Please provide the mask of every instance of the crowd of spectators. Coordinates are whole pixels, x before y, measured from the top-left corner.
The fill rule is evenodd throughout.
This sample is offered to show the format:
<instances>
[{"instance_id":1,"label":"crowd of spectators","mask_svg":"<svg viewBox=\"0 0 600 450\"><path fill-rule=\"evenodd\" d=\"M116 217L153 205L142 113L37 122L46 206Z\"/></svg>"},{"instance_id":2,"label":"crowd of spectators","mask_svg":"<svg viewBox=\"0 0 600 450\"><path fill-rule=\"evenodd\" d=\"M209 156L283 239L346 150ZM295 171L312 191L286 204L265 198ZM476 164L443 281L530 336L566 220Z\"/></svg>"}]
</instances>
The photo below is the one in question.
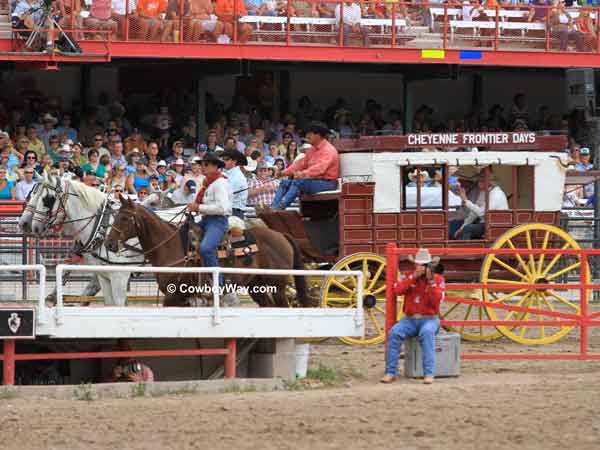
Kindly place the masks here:
<instances>
[{"instance_id":1,"label":"crowd of spectators","mask_svg":"<svg viewBox=\"0 0 600 450\"><path fill-rule=\"evenodd\" d=\"M248 206L269 205L273 200L283 169L302 158L310 145L304 139L304 129L314 120L322 121L334 131L334 139L373 135L404 135L404 119L400 108L385 109L373 99L368 100L361 110L355 113L342 97L325 109L318 109L306 95L300 99L293 113L285 114L281 120L272 120L268 105L250 105L243 97L235 97L230 107L226 108L209 95L206 102L207 136L198 139L196 117L187 104L185 96L175 101L167 95L153 113L142 116L127 113L127 108L120 101L109 102L106 94L100 94L98 105L74 114L60 107L58 101L41 96L33 90L22 104L11 105L0 103L0 177L0 200L24 200L44 172L77 179L112 194L123 193L142 200L155 191L168 192L175 203L186 203L197 191L203 179L199 162L208 150L220 155L230 150L236 150L244 155L246 162L241 168L248 179ZM413 115L411 128L415 132L469 132L537 130L541 132L569 135L571 156L578 164L578 170L588 170L592 167L590 161L591 136L584 116L579 110L567 115L556 115L543 105L532 115L526 95L516 94L506 113L501 105L493 105L486 114L476 110L465 117L442 120L430 106L422 105ZM593 189L580 189L581 199L593 196ZM457 148L456 151L485 151L484 148ZM420 151L439 151L434 146Z\"/></svg>"},{"instance_id":2,"label":"crowd of spectators","mask_svg":"<svg viewBox=\"0 0 600 450\"><path fill-rule=\"evenodd\" d=\"M362 46L369 46L369 27L362 24L361 19L389 19L394 15L403 21L401 27L422 26L435 27L435 18L430 9L445 6L460 11L452 15L453 20L472 21L494 21L496 6L524 9L524 16L517 18L508 16L508 20L547 23L554 38L558 39L561 50L567 50L569 42L574 42L578 51L592 51L597 41L594 18L591 7L596 6L593 0L585 0L580 4L574 0L455 0L397 4L386 0L335 2L315 2L300 0L213 0L53 0L52 5L59 24L66 29L74 28L78 30L73 36L76 40L123 40L128 39L148 41L175 42L195 42L202 41L228 43L235 39L243 44L249 40L257 28L246 21L235 20L245 16L292 16L310 18L335 18L335 25L318 25L317 30L338 31L341 27L344 32L343 44L348 45L351 34L361 38ZM42 20L42 8L44 0L11 0L11 11L14 28L31 29ZM265 28L275 36L283 30L267 23ZM570 14L577 7L583 7L579 14ZM443 20L443 16L437 15L438 20Z\"/></svg>"}]
</instances>

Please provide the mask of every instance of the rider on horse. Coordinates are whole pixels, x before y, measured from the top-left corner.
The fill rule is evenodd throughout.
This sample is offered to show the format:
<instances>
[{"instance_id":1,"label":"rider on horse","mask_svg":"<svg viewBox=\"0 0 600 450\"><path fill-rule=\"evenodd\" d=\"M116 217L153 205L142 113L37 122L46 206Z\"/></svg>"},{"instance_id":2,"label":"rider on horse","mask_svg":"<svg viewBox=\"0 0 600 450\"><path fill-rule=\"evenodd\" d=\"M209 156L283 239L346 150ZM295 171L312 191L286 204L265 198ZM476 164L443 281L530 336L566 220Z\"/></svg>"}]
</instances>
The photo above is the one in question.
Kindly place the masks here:
<instances>
[{"instance_id":1,"label":"rider on horse","mask_svg":"<svg viewBox=\"0 0 600 450\"><path fill-rule=\"evenodd\" d=\"M223 239L228 230L228 217L232 212L232 198L227 178L220 171L225 165L214 153L210 152L205 155L201 161L202 169L205 178L194 201L188 205L189 211L195 211L202 215L201 227L203 235L200 247L200 253L205 267L219 267L217 252L218 246ZM220 285L224 285L224 278L221 274L219 278Z\"/></svg>"}]
</instances>

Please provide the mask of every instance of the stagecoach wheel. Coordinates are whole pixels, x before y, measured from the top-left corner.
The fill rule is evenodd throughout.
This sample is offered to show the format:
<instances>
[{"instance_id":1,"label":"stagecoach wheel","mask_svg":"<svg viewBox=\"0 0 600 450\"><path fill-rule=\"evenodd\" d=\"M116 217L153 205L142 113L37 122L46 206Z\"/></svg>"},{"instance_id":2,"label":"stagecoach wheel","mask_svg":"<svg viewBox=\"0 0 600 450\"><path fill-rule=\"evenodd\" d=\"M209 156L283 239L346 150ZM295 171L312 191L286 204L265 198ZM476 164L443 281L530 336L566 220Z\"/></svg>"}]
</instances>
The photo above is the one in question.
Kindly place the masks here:
<instances>
[{"instance_id":1,"label":"stagecoach wheel","mask_svg":"<svg viewBox=\"0 0 600 450\"><path fill-rule=\"evenodd\" d=\"M340 337L344 343L352 345L364 345L379 344L385 340L386 288L386 263L385 258L371 253L357 253L346 257L336 263L330 270L341 271L360 270L363 274L363 300L365 316L364 330L362 337ZM353 276L330 276L324 280L321 290L322 306L332 308L357 308L357 279ZM397 311L401 314L402 308L400 300Z\"/></svg>"},{"instance_id":2,"label":"stagecoach wheel","mask_svg":"<svg viewBox=\"0 0 600 450\"><path fill-rule=\"evenodd\" d=\"M470 320L488 320L487 314L482 306L464 304L449 302L442 302L441 306L440 315L441 319L450 321L455 320L467 321ZM503 336L495 327L489 326L454 326L444 325L444 329L460 334L463 340L475 342L489 342L500 338ZM460 290L446 290L446 297L453 297L464 298L472 300L482 301L481 289L466 291Z\"/></svg>"},{"instance_id":3,"label":"stagecoach wheel","mask_svg":"<svg viewBox=\"0 0 600 450\"><path fill-rule=\"evenodd\" d=\"M575 314L579 314L581 300L579 290L572 290L553 288L553 284L572 282L579 282L581 273L581 256L560 253L555 255L537 255L533 254L511 255L500 255L490 254L485 257L482 268L481 281L490 284L505 284L526 283L547 284L548 288L543 290L517 288L513 289L483 289L483 300L492 303L515 305L529 308ZM486 312L491 320L527 320L544 321L544 325L528 326L497 326L498 331L515 342L526 344L542 345L556 342L569 333L573 327L556 325L552 327L552 322L563 319L533 313L517 312L486 307ZM580 248L577 242L565 231L555 226L544 224L525 224L509 230L494 243L492 249L541 249L554 248L566 250ZM585 274L584 281L589 283L590 273L589 267ZM584 300L588 303L589 293Z\"/></svg>"}]
</instances>

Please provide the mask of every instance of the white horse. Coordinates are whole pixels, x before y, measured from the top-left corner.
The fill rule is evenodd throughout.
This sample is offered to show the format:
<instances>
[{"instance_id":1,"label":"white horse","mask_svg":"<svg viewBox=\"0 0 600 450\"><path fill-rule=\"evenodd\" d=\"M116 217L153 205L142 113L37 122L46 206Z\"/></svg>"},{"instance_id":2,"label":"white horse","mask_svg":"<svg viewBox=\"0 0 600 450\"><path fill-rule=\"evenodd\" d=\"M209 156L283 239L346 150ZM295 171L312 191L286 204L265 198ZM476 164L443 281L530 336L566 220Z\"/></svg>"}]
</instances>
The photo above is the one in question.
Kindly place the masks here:
<instances>
[{"instance_id":1,"label":"white horse","mask_svg":"<svg viewBox=\"0 0 600 450\"><path fill-rule=\"evenodd\" d=\"M113 222L116 211L121 204L116 201L111 201L107 195L96 189L87 186L82 183L50 176L45 173L42 181L34 188L19 222L21 229L26 230L30 228L34 234L40 235L51 232L55 228L60 228L66 236L72 237L84 258L85 264L94 265L114 264L141 265L146 261L137 239L128 240L126 248L118 253L109 252L103 242ZM117 306L125 306L127 287L130 274L125 272L111 272L109 273L98 273L97 277L106 305ZM85 288L84 295L95 295L97 289L93 281Z\"/></svg>"}]
</instances>

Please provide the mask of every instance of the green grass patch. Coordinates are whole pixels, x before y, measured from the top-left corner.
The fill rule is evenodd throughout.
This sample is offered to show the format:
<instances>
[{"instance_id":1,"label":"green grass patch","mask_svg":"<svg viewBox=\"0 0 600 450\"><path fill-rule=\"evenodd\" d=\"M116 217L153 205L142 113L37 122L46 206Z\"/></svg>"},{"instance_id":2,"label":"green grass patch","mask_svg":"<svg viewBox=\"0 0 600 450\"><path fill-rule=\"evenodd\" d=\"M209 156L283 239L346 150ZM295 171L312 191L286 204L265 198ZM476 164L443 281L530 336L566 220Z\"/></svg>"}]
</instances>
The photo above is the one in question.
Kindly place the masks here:
<instances>
[{"instance_id":1,"label":"green grass patch","mask_svg":"<svg viewBox=\"0 0 600 450\"><path fill-rule=\"evenodd\" d=\"M15 399L17 396L17 391L14 390L7 387L0 389L0 400L8 400Z\"/></svg>"},{"instance_id":2,"label":"green grass patch","mask_svg":"<svg viewBox=\"0 0 600 450\"><path fill-rule=\"evenodd\" d=\"M94 391L92 383L83 383L76 387L73 394L76 400L87 401L93 401L98 397Z\"/></svg>"}]
</instances>

